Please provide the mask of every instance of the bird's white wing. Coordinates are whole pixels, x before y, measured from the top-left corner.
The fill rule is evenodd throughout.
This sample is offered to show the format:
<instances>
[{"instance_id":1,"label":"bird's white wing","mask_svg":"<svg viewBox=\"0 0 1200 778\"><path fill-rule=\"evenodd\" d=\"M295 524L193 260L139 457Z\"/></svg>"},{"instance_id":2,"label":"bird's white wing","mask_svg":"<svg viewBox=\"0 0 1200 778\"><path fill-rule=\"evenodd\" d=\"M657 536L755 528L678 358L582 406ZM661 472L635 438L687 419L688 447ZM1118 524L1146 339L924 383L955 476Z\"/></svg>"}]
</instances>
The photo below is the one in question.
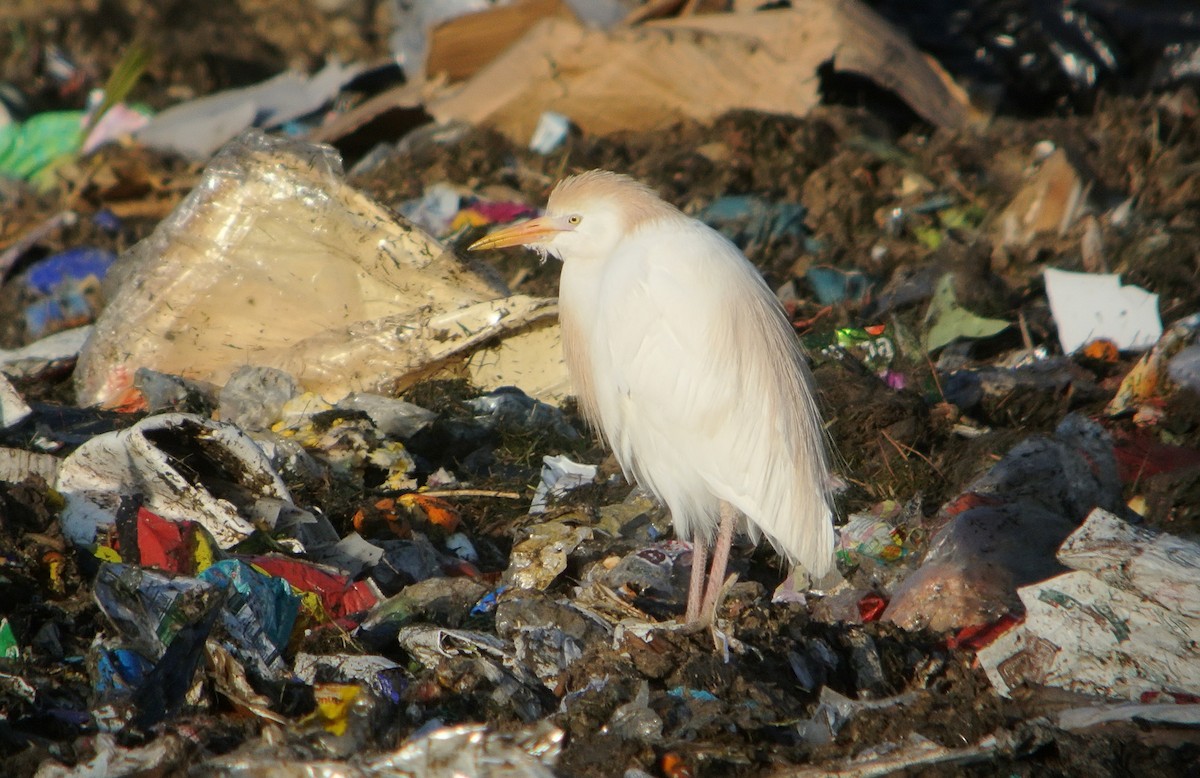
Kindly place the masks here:
<instances>
[{"instance_id":1,"label":"bird's white wing","mask_svg":"<svg viewBox=\"0 0 1200 778\"><path fill-rule=\"evenodd\" d=\"M624 468L665 500L681 535L711 538L718 523L718 500L732 503L785 554L819 576L829 568L833 544L821 424L813 403L808 375L792 333L768 287L735 246L699 222L679 220L645 225L623 241L607 264L596 292L595 326L589 331L597 410L604 432Z\"/></svg>"}]
</instances>

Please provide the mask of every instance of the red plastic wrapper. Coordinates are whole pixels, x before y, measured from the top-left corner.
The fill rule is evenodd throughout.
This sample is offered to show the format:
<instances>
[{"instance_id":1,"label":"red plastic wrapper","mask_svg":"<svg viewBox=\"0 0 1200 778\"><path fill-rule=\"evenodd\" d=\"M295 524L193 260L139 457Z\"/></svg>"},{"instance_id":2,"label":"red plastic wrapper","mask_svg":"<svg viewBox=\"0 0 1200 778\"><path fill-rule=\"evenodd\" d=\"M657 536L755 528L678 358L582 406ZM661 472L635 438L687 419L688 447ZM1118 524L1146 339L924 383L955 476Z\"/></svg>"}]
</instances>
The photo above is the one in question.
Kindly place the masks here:
<instances>
[{"instance_id":1,"label":"red plastic wrapper","mask_svg":"<svg viewBox=\"0 0 1200 778\"><path fill-rule=\"evenodd\" d=\"M872 593L865 596L859 600L858 605L859 613L864 623L878 620L887 606L887 600L880 595Z\"/></svg>"},{"instance_id":2,"label":"red plastic wrapper","mask_svg":"<svg viewBox=\"0 0 1200 778\"><path fill-rule=\"evenodd\" d=\"M304 561L272 556L259 556L246 560L268 574L284 579L296 589L316 593L329 616L336 620L348 619L371 609L381 598L368 581L352 582L345 576L328 571Z\"/></svg>"},{"instance_id":3,"label":"red plastic wrapper","mask_svg":"<svg viewBox=\"0 0 1200 778\"><path fill-rule=\"evenodd\" d=\"M1011 629L1024 621L1024 617L1006 614L995 621L987 624L969 626L964 628L946 640L946 646L951 649L962 648L977 650L986 646Z\"/></svg>"}]
</instances>

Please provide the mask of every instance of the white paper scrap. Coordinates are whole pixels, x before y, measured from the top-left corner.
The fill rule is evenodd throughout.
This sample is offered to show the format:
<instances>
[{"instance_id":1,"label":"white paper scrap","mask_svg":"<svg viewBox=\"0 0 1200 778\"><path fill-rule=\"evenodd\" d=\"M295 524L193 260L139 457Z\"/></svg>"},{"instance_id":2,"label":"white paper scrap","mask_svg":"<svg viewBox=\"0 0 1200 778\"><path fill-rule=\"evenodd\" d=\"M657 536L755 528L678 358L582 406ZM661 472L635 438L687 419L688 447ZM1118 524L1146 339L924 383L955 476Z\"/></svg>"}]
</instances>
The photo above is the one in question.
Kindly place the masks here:
<instances>
[{"instance_id":1,"label":"white paper scrap","mask_svg":"<svg viewBox=\"0 0 1200 778\"><path fill-rule=\"evenodd\" d=\"M1119 275L1068 272L1051 268L1044 272L1046 291L1064 353L1071 354L1094 340L1101 339L1111 340L1121 351L1143 351L1153 346L1162 334L1162 324L1158 309L1158 296L1133 285L1121 286Z\"/></svg>"},{"instance_id":2,"label":"white paper scrap","mask_svg":"<svg viewBox=\"0 0 1200 778\"><path fill-rule=\"evenodd\" d=\"M598 470L597 466L577 463L564 456L544 456L540 483L533 498L529 513L534 515L546 512L550 496L560 497L567 492L582 485L589 484L595 480Z\"/></svg>"}]
</instances>

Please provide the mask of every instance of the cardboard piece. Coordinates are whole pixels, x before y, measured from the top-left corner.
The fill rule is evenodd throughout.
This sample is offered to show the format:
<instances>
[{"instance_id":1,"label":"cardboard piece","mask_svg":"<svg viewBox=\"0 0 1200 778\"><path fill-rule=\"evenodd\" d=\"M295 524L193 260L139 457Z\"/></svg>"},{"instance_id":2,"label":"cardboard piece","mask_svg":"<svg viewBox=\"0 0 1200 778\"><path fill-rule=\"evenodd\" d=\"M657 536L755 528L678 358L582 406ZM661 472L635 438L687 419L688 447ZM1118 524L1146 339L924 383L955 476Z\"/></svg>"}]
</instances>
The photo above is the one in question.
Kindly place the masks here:
<instances>
[{"instance_id":1,"label":"cardboard piece","mask_svg":"<svg viewBox=\"0 0 1200 778\"><path fill-rule=\"evenodd\" d=\"M588 134L603 135L621 131L652 131L686 119L707 121L735 108L802 116L820 102L818 68L829 61L837 71L857 73L900 95L921 116L941 127L958 127L969 121L970 111L962 96L936 64L924 57L903 35L858 0L800 0L788 8L746 13L696 15L607 32L588 30L571 20L544 18L507 51L459 87L430 102L427 109L439 121L459 120L494 127L519 143L527 143L541 114L549 110L564 114Z\"/></svg>"},{"instance_id":2,"label":"cardboard piece","mask_svg":"<svg viewBox=\"0 0 1200 778\"><path fill-rule=\"evenodd\" d=\"M574 21L574 16L562 0L518 0L512 3L473 13L465 14L436 25L428 32L428 51L424 71L427 77L436 78L442 73L451 81L459 81L472 75L490 62L521 37L540 20L553 17Z\"/></svg>"}]
</instances>

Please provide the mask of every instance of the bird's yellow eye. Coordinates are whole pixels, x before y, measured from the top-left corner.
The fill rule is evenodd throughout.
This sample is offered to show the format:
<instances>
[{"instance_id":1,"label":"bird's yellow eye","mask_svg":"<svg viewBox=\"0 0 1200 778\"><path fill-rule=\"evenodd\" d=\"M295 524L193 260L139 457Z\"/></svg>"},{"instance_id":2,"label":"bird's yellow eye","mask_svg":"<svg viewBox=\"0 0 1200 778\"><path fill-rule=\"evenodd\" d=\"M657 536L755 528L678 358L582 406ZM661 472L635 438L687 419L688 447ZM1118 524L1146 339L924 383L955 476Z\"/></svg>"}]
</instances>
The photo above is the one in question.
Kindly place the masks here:
<instances>
[{"instance_id":1,"label":"bird's yellow eye","mask_svg":"<svg viewBox=\"0 0 1200 778\"><path fill-rule=\"evenodd\" d=\"M570 225L575 226L579 225L582 221L582 217L577 214L568 217L567 221Z\"/></svg>"}]
</instances>

